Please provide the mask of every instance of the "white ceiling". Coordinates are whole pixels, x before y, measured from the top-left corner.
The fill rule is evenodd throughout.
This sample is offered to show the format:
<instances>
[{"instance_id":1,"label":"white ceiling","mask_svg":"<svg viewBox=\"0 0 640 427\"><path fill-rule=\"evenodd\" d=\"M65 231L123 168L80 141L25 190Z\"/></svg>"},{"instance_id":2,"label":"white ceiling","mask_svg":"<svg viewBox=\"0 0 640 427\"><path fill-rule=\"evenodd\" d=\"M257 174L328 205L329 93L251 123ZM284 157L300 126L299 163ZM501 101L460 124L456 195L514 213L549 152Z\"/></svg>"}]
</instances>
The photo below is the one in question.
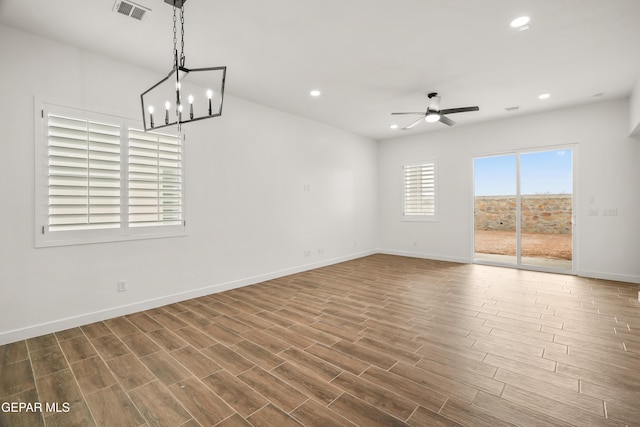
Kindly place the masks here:
<instances>
[{"instance_id":1,"label":"white ceiling","mask_svg":"<svg viewBox=\"0 0 640 427\"><path fill-rule=\"evenodd\" d=\"M605 93L601 100L627 96L640 75L640 0L210 0L187 0L185 4L185 50L187 67L227 65L227 93L377 139L444 128L443 123L423 124L409 131L391 130L389 124L408 125L414 116L392 117L390 112L426 110L426 92L437 91L442 95L442 109L478 105L481 111L451 115L459 125L595 101L591 95ZM162 0L135 0L152 10L142 23L113 11L115 0L0 0L0 23L86 49L166 74L172 66L172 8ZM510 29L509 22L522 14L533 18L528 31ZM324 93L318 98L309 97L309 90L318 88ZM545 91L552 96L543 102L536 97ZM520 106L520 112L505 112L505 107Z\"/></svg>"}]
</instances>

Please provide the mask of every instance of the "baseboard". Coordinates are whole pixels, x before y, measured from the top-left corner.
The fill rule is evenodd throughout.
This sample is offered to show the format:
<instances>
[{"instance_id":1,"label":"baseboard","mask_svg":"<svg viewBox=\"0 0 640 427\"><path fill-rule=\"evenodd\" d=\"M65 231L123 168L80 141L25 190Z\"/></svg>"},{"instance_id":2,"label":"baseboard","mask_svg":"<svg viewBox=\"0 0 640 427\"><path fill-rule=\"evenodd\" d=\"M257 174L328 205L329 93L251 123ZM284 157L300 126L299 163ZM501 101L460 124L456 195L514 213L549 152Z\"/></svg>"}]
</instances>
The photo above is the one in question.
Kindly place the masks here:
<instances>
[{"instance_id":1,"label":"baseboard","mask_svg":"<svg viewBox=\"0 0 640 427\"><path fill-rule=\"evenodd\" d=\"M591 271L579 269L576 274L581 277L607 280L625 282L637 284L640 284L640 276L628 275L616 274L603 272Z\"/></svg>"},{"instance_id":2,"label":"baseboard","mask_svg":"<svg viewBox=\"0 0 640 427\"><path fill-rule=\"evenodd\" d=\"M376 249L356 253L341 257L329 259L241 279L207 286L187 291L125 305L61 319L0 333L0 345L6 344L84 325L146 310L186 300L263 282L294 274L348 261L377 253Z\"/></svg>"},{"instance_id":3,"label":"baseboard","mask_svg":"<svg viewBox=\"0 0 640 427\"><path fill-rule=\"evenodd\" d=\"M377 253L427 259L459 263L473 263L472 259L456 257L450 257L439 255L416 252L383 249L379 249ZM591 271L579 269L574 274L580 277L625 282L629 283L640 284L640 276L617 274L602 272ZM558 271L549 271L555 273ZM512 268L511 266L507 266L505 267Z\"/></svg>"},{"instance_id":4,"label":"baseboard","mask_svg":"<svg viewBox=\"0 0 640 427\"><path fill-rule=\"evenodd\" d=\"M386 249L378 249L378 253L382 254L402 256L440 261L459 263L468 264L472 262L472 260L467 258L445 256L433 254L417 252L405 251L392 250Z\"/></svg>"}]
</instances>

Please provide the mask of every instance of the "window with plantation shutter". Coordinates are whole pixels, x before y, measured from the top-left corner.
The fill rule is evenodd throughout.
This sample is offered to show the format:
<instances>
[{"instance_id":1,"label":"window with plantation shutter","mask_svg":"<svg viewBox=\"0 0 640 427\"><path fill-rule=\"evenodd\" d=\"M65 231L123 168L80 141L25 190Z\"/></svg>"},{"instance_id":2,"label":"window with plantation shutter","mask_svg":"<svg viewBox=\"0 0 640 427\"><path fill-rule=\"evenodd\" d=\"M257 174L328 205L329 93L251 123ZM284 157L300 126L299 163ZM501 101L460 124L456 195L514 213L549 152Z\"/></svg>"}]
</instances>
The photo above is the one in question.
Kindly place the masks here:
<instances>
[{"instance_id":1,"label":"window with plantation shutter","mask_svg":"<svg viewBox=\"0 0 640 427\"><path fill-rule=\"evenodd\" d=\"M138 130L139 122L119 117L89 112L36 101L35 151L36 157L36 234L35 245L39 247L107 242L149 238L186 236L186 223L184 215L183 145L181 136L169 133L146 132Z\"/></svg>"},{"instance_id":2,"label":"window with plantation shutter","mask_svg":"<svg viewBox=\"0 0 640 427\"><path fill-rule=\"evenodd\" d=\"M177 136L159 133L146 132L134 129L129 129L128 170L128 222L130 227L142 227L162 225L180 225L183 219L182 212L182 140Z\"/></svg>"},{"instance_id":3,"label":"window with plantation shutter","mask_svg":"<svg viewBox=\"0 0 640 427\"><path fill-rule=\"evenodd\" d=\"M435 161L428 161L414 164L407 164L403 166L403 193L404 197L403 216L405 219L424 220L436 220L436 165Z\"/></svg>"},{"instance_id":4,"label":"window with plantation shutter","mask_svg":"<svg viewBox=\"0 0 640 427\"><path fill-rule=\"evenodd\" d=\"M120 227L120 125L101 123L49 114L47 118L48 124L48 223L49 231L99 229Z\"/></svg>"}]
</instances>

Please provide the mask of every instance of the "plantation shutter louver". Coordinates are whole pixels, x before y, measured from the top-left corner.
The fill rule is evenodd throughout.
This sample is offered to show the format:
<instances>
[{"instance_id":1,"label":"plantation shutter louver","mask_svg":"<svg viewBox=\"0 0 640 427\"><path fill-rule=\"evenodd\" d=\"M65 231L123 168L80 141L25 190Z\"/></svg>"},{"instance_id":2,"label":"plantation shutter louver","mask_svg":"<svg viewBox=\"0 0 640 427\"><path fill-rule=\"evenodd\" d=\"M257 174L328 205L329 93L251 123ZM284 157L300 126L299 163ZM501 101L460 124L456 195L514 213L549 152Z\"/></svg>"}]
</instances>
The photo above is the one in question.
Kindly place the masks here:
<instances>
[{"instance_id":1,"label":"plantation shutter louver","mask_svg":"<svg viewBox=\"0 0 640 427\"><path fill-rule=\"evenodd\" d=\"M119 228L121 216L120 209L120 126L48 114L47 118L48 194L48 231L62 231Z\"/></svg>"},{"instance_id":2,"label":"plantation shutter louver","mask_svg":"<svg viewBox=\"0 0 640 427\"><path fill-rule=\"evenodd\" d=\"M128 139L129 143L128 152L128 221L129 227L140 227L164 225L182 225L183 217L182 194L183 189L182 174L182 141L179 136L129 129Z\"/></svg>"},{"instance_id":3,"label":"plantation shutter louver","mask_svg":"<svg viewBox=\"0 0 640 427\"><path fill-rule=\"evenodd\" d=\"M410 165L404 165L404 216L435 216L436 211L435 197L436 199L435 188L435 162Z\"/></svg>"}]
</instances>

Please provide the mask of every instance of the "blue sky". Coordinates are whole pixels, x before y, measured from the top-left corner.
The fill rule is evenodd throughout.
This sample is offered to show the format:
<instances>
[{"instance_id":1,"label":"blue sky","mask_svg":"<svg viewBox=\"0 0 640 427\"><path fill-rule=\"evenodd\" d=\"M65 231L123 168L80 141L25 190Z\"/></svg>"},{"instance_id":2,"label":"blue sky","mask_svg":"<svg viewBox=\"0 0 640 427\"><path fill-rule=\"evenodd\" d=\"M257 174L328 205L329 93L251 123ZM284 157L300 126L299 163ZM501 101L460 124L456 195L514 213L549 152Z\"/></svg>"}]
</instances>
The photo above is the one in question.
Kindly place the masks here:
<instances>
[{"instance_id":1,"label":"blue sky","mask_svg":"<svg viewBox=\"0 0 640 427\"><path fill-rule=\"evenodd\" d=\"M525 153L520 154L521 194L572 194L572 151L567 149L541 152ZM502 156L475 158L474 162L475 196L500 195L516 195L516 154Z\"/></svg>"}]
</instances>

